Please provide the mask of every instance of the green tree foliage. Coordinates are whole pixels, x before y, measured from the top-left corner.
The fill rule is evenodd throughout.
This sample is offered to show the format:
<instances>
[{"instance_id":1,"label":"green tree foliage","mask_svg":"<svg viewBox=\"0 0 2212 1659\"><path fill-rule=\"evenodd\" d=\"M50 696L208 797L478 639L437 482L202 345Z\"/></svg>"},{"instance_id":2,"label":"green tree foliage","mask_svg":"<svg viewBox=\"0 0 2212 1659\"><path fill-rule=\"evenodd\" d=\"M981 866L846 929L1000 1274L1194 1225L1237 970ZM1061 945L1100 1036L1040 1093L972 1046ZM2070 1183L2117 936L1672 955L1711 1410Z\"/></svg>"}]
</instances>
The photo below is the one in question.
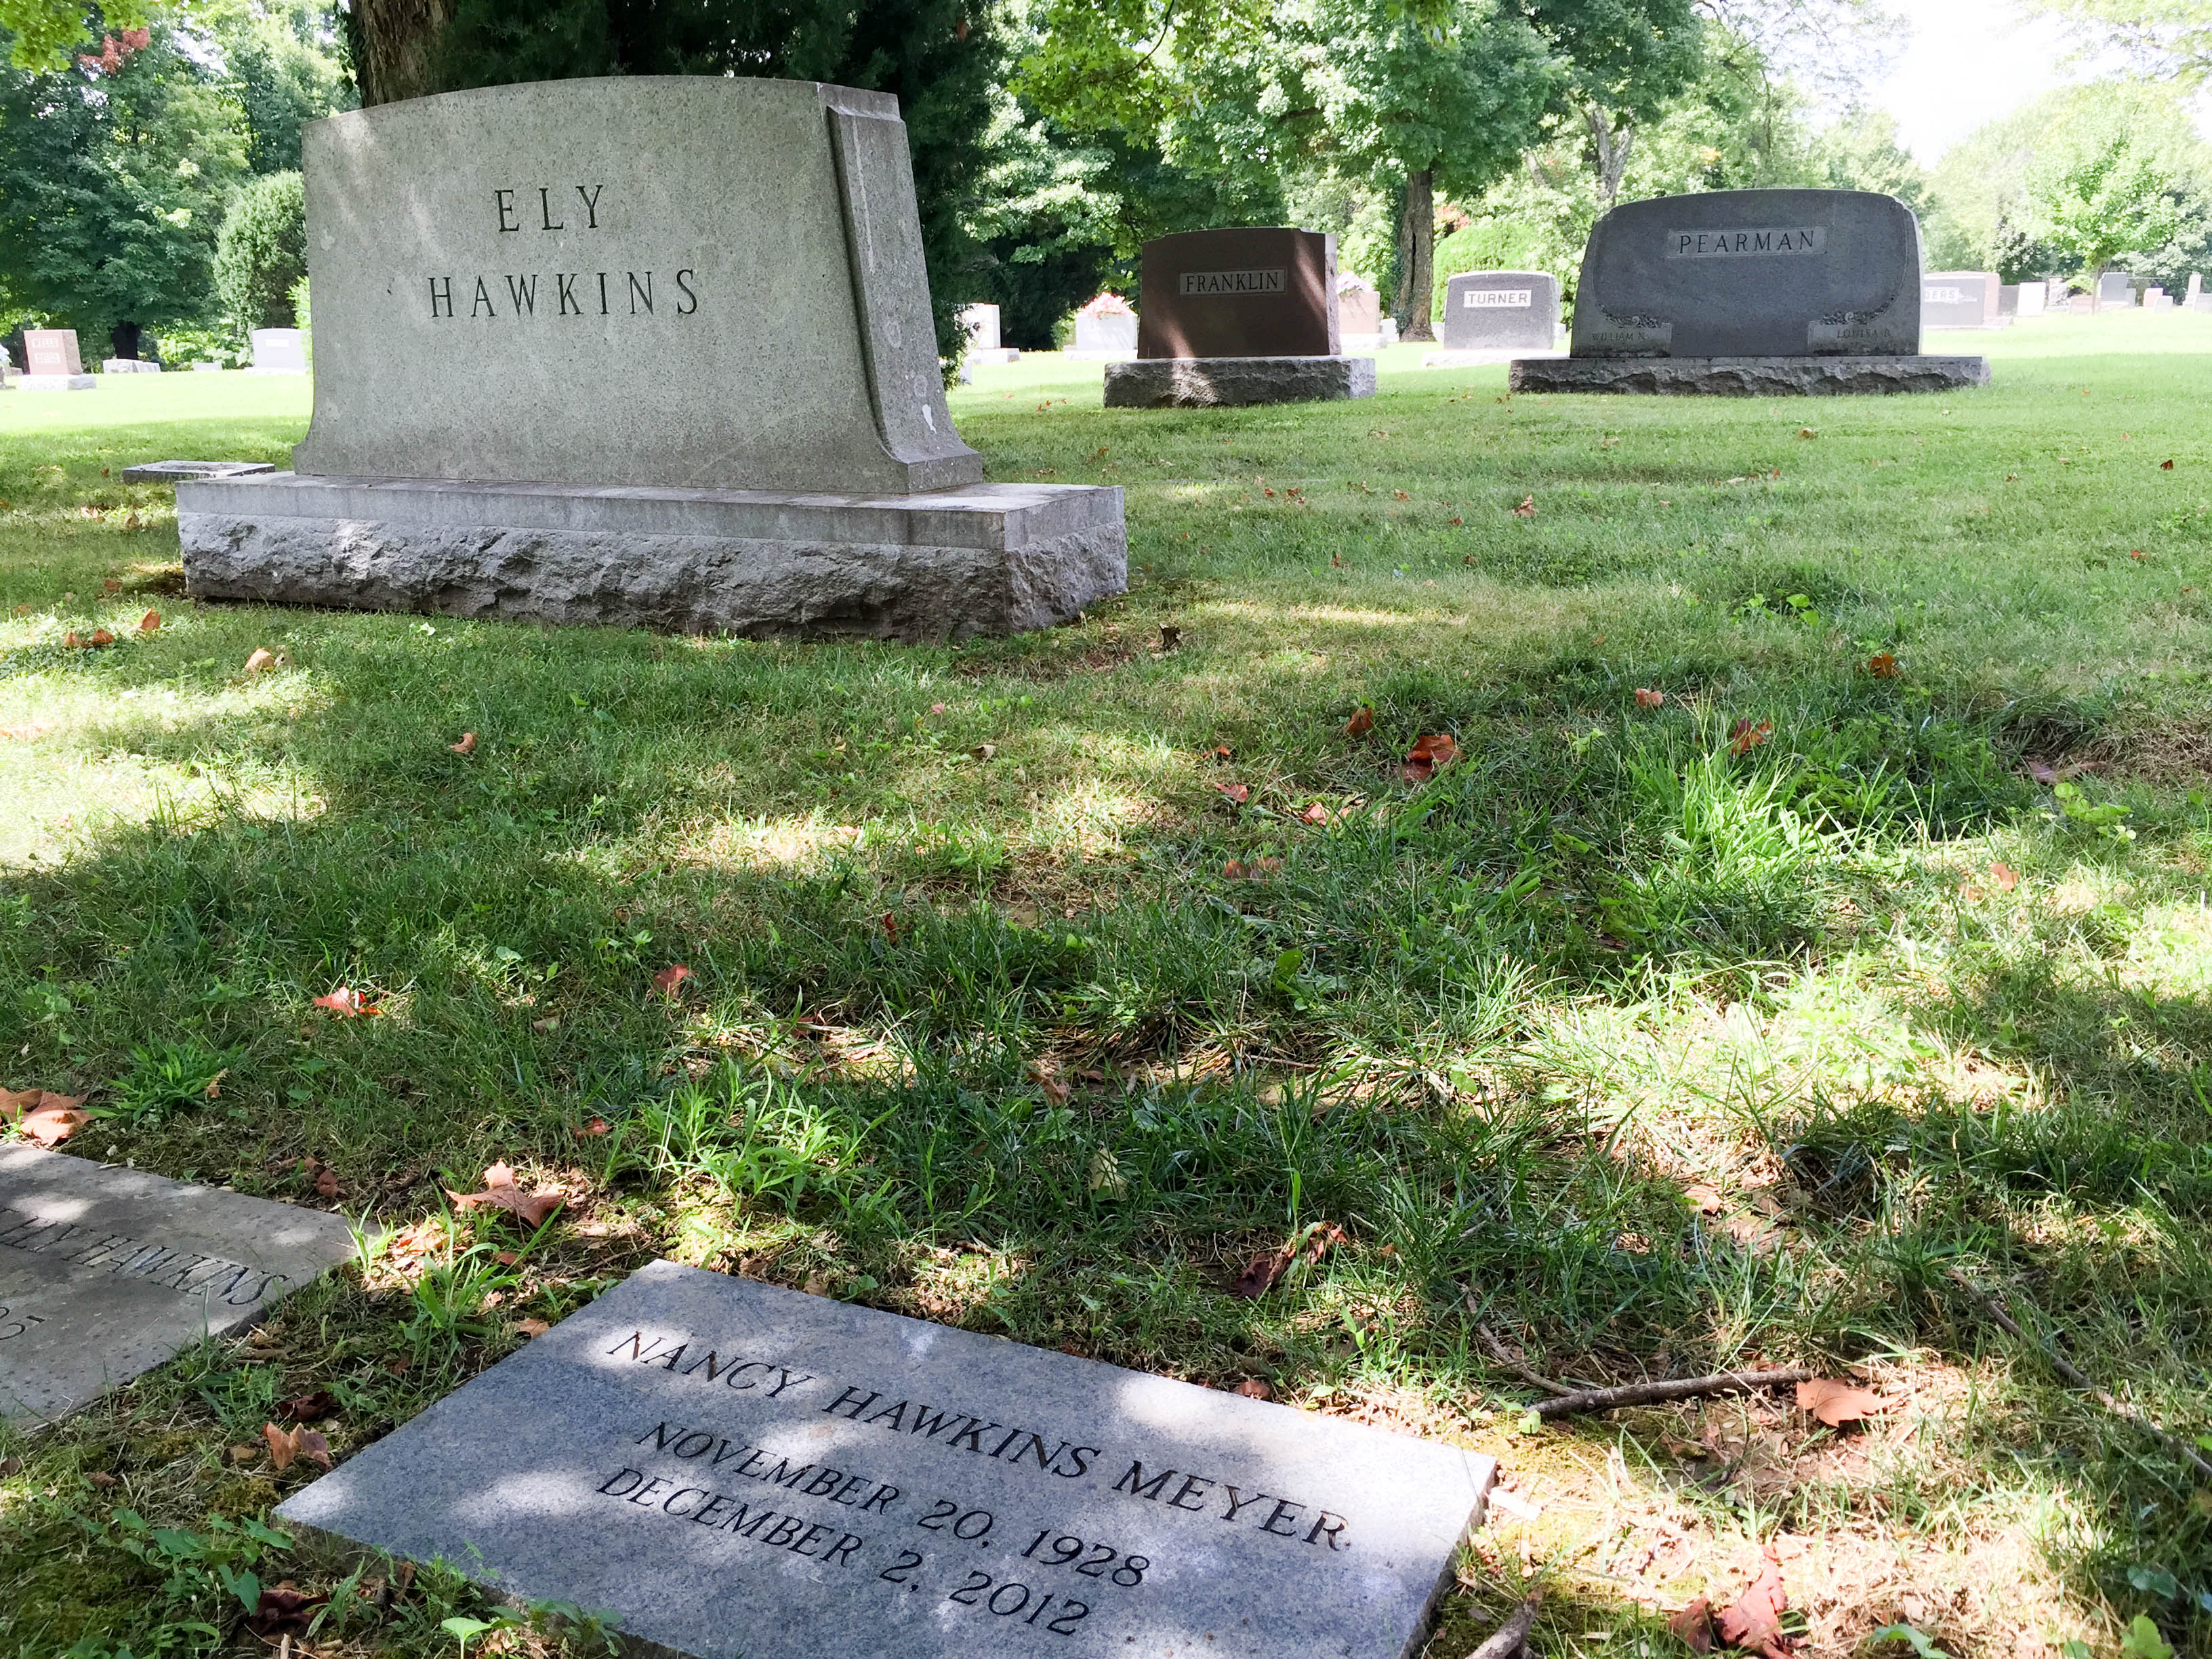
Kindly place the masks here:
<instances>
[{"instance_id":1,"label":"green tree foliage","mask_svg":"<svg viewBox=\"0 0 2212 1659\"><path fill-rule=\"evenodd\" d=\"M2123 113L2109 109L2086 111L2047 131L2026 177L2030 224L2043 240L2075 262L2083 277L2094 278L2125 252L2146 252L2163 247L2182 233L2191 218L2183 198L2186 182L2151 140L2135 131Z\"/></svg>"},{"instance_id":2,"label":"green tree foliage","mask_svg":"<svg viewBox=\"0 0 2212 1659\"><path fill-rule=\"evenodd\" d=\"M941 354L955 357L965 344L953 316L980 258L963 222L989 160L985 146L1006 63L1000 37L980 0L456 0L450 26L435 45L435 83L448 88L602 75L725 75L817 80L888 93L897 97L908 134Z\"/></svg>"},{"instance_id":3,"label":"green tree foliage","mask_svg":"<svg viewBox=\"0 0 2212 1659\"><path fill-rule=\"evenodd\" d=\"M297 171L301 166L301 128L305 122L355 106L358 100L324 9L295 2L288 5L250 5L216 13L210 29L227 69L229 88L239 103L246 128L248 162L257 174Z\"/></svg>"},{"instance_id":4,"label":"green tree foliage","mask_svg":"<svg viewBox=\"0 0 2212 1659\"><path fill-rule=\"evenodd\" d=\"M2118 53L2146 73L2194 89L2212 77L2212 0L2026 0L2029 9L2067 20L2083 45L2093 50Z\"/></svg>"},{"instance_id":5,"label":"green tree foliage","mask_svg":"<svg viewBox=\"0 0 2212 1659\"><path fill-rule=\"evenodd\" d=\"M237 195L220 230L214 268L215 283L225 313L238 331L297 325L289 295L307 275L302 179L296 171L258 177Z\"/></svg>"},{"instance_id":6,"label":"green tree foliage","mask_svg":"<svg viewBox=\"0 0 2212 1659\"><path fill-rule=\"evenodd\" d=\"M7 35L9 63L27 72L52 72L66 69L91 32L103 28L118 34L149 26L145 7L128 0L115 0L94 7L82 0L0 0L0 30Z\"/></svg>"},{"instance_id":7,"label":"green tree foliage","mask_svg":"<svg viewBox=\"0 0 2212 1659\"><path fill-rule=\"evenodd\" d=\"M0 285L15 305L80 332L93 356L104 338L125 355L135 355L139 329L201 321L211 308L213 250L229 191L246 171L246 148L237 110L214 74L179 48L173 29L158 22L150 31L85 40L77 60L59 70L33 73L11 64L0 69Z\"/></svg>"},{"instance_id":8,"label":"green tree foliage","mask_svg":"<svg viewBox=\"0 0 2212 1659\"><path fill-rule=\"evenodd\" d=\"M1810 160L1820 182L1834 188L1868 191L1893 196L1917 215L1925 215L1929 205L1931 179L1927 170L1899 143L1897 121L1886 112L1855 107L1817 136L1810 148Z\"/></svg>"}]
</instances>

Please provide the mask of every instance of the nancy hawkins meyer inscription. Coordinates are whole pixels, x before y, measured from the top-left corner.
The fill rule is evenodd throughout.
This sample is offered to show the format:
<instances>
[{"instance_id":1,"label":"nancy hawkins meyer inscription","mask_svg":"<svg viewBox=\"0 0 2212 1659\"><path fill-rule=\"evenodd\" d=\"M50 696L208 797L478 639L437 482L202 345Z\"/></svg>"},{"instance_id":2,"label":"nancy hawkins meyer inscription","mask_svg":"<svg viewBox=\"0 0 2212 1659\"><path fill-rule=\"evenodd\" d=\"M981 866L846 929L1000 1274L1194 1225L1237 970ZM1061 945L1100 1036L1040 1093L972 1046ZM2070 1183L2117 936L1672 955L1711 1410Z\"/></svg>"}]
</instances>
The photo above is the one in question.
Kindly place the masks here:
<instances>
[{"instance_id":1,"label":"nancy hawkins meyer inscription","mask_svg":"<svg viewBox=\"0 0 2212 1659\"><path fill-rule=\"evenodd\" d=\"M1229 1659L1400 1659L1419 1647L1430 1606L1485 1495L1494 1466L1471 1453L1050 1352L659 1261L286 1503L283 1519L404 1556L439 1555L507 1595L564 1598L616 1615L624 1632L682 1654L765 1659L841 1659L857 1653L1141 1657L1197 1651Z\"/></svg>"}]
</instances>

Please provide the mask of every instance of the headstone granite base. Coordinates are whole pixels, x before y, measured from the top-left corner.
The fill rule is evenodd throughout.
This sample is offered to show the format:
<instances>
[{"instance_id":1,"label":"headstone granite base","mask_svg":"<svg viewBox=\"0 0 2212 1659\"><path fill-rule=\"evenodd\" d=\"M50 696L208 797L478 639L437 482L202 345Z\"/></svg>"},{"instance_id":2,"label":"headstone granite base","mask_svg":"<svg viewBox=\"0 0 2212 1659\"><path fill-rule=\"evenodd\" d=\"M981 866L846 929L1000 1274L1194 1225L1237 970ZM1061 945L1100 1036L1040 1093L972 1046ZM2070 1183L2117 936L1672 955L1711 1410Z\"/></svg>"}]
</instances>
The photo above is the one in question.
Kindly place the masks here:
<instances>
[{"instance_id":1,"label":"headstone granite base","mask_svg":"<svg viewBox=\"0 0 2212 1659\"><path fill-rule=\"evenodd\" d=\"M336 1554L442 1559L503 1600L559 1599L612 1618L631 1652L712 1659L1410 1659L1491 1489L1496 1464L1479 1452L659 1261L289 1498L276 1515Z\"/></svg>"},{"instance_id":2,"label":"headstone granite base","mask_svg":"<svg viewBox=\"0 0 2212 1659\"><path fill-rule=\"evenodd\" d=\"M259 1320L286 1295L356 1253L352 1231L344 1216L276 1203L18 1145L0 1146L0 1417L26 1427L58 1418L166 1361L205 1336L223 1334Z\"/></svg>"},{"instance_id":3,"label":"headstone granite base","mask_svg":"<svg viewBox=\"0 0 2212 1659\"><path fill-rule=\"evenodd\" d=\"M1108 408L1200 408L1359 398L1374 396L1376 382L1374 358L1338 356L1143 359L1112 364L1106 368L1103 402Z\"/></svg>"},{"instance_id":4,"label":"headstone granite base","mask_svg":"<svg viewBox=\"0 0 2212 1659\"><path fill-rule=\"evenodd\" d=\"M987 483L922 494L880 495L325 477L283 473L179 483L179 524L188 591L196 597L422 612L558 624L622 625L751 637L853 635L914 642L1011 633L1054 625L1127 587L1127 544L1119 487Z\"/></svg>"},{"instance_id":5,"label":"headstone granite base","mask_svg":"<svg viewBox=\"0 0 2212 1659\"><path fill-rule=\"evenodd\" d=\"M141 464L125 468L121 476L125 483L173 483L198 479L241 477L270 473L276 470L273 464L258 462L175 459Z\"/></svg>"},{"instance_id":6,"label":"headstone granite base","mask_svg":"<svg viewBox=\"0 0 2212 1659\"><path fill-rule=\"evenodd\" d=\"M1420 366L1425 368L1473 367L1492 365L1522 360L1534 360L1566 356L1565 349L1538 350L1503 347L1493 348L1447 349L1425 353Z\"/></svg>"},{"instance_id":7,"label":"headstone granite base","mask_svg":"<svg viewBox=\"0 0 2212 1659\"><path fill-rule=\"evenodd\" d=\"M26 374L15 380L16 389L29 392L59 392L97 389L98 377L89 374Z\"/></svg>"},{"instance_id":8,"label":"headstone granite base","mask_svg":"<svg viewBox=\"0 0 2212 1659\"><path fill-rule=\"evenodd\" d=\"M1648 357L1516 358L1509 371L1509 389L1515 392L1741 396L1844 395L1940 392L1989 383L1988 359L1978 356L1878 356Z\"/></svg>"}]
</instances>

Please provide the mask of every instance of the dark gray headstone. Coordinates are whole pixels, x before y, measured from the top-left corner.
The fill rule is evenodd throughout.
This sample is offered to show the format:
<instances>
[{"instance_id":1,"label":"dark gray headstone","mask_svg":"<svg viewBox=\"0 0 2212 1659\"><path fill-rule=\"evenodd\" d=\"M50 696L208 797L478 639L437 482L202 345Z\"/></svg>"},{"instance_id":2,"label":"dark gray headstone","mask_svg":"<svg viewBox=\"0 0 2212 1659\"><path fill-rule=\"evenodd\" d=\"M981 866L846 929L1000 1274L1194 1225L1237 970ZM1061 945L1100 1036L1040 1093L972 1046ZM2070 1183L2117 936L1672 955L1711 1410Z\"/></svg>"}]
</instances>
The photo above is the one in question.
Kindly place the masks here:
<instances>
[{"instance_id":1,"label":"dark gray headstone","mask_svg":"<svg viewBox=\"0 0 2212 1659\"><path fill-rule=\"evenodd\" d=\"M2106 271L2099 277L2096 292L2098 302L2102 307L2132 306L2136 302L2131 277L2125 273L2118 271Z\"/></svg>"},{"instance_id":2,"label":"dark gray headstone","mask_svg":"<svg viewBox=\"0 0 2212 1659\"><path fill-rule=\"evenodd\" d=\"M1547 272L1498 270L1463 273L1448 279L1441 342L1447 349L1553 349L1557 343L1560 309L1559 283Z\"/></svg>"},{"instance_id":3,"label":"dark gray headstone","mask_svg":"<svg viewBox=\"0 0 2212 1659\"><path fill-rule=\"evenodd\" d=\"M57 1418L168 1359L205 1335L225 1334L258 1320L286 1295L354 1254L351 1230L343 1216L290 1206L21 1146L0 1146L0 1415L25 1425Z\"/></svg>"},{"instance_id":4,"label":"dark gray headstone","mask_svg":"<svg viewBox=\"0 0 2212 1659\"><path fill-rule=\"evenodd\" d=\"M1496 1472L1488 1457L1336 1419L659 1261L286 1501L282 1520L418 1561L436 1556L511 1599L560 1599L609 1613L650 1651L728 1659L982 1659L986 1656L1401 1659L1419 1650L1430 1610Z\"/></svg>"},{"instance_id":5,"label":"dark gray headstone","mask_svg":"<svg viewBox=\"0 0 2212 1659\"><path fill-rule=\"evenodd\" d=\"M1893 198L1869 192L1791 189L1738 191L1656 198L1618 206L1599 219L1586 249L1578 284L1571 349L1576 357L1762 357L1911 355L1919 350L1921 258L1918 225L1911 211Z\"/></svg>"}]
</instances>

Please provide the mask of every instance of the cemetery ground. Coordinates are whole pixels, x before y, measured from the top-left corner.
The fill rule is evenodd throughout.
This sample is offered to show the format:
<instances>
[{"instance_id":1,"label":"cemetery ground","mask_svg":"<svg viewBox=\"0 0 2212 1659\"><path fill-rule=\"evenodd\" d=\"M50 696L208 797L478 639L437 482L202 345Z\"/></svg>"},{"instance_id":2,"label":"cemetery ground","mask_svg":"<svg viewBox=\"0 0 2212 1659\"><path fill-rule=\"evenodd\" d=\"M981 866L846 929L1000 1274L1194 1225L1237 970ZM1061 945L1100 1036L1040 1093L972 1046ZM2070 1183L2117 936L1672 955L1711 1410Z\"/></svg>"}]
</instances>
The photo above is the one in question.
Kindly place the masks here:
<instances>
[{"instance_id":1,"label":"cemetery ground","mask_svg":"<svg viewBox=\"0 0 2212 1659\"><path fill-rule=\"evenodd\" d=\"M1798 1650L1823 1656L2203 1652L2212 1635L2212 1486L2184 1457L2212 1428L2212 924L2204 875L2212 851L2212 325L2185 315L2059 319L1985 337L1996 384L1941 398L1802 401L1506 398L1503 368L1422 372L1401 348L1372 401L1221 412L1103 411L1096 364L983 367L953 408L995 479L1120 483L1128 491L1131 593L1049 635L937 647L707 640L188 603L167 490L122 484L125 465L175 455L283 460L309 408L301 382L174 374L0 404L0 1085L85 1097L70 1152L347 1212L388 1231L241 1340L206 1343L56 1427L0 1441L0 1654L203 1651L279 1579L333 1599L289 1624L294 1653L453 1653L452 1618L495 1616L449 1573L343 1579L261 1526L316 1468L270 1445L304 1423L342 1460L657 1255L1495 1451L1511 1486L1468 1553L1429 1653L1459 1659L1537 1582L1541 1654L1644 1659L1684 1650L1668 1614L1735 1601L1773 1554ZM1858 1379L1881 1402L1832 1427L1780 1389L1533 1422L1545 1392L1758 1364ZM544 1212L458 1202L503 1163ZM469 1651L596 1650L538 1620Z\"/></svg>"}]
</instances>

